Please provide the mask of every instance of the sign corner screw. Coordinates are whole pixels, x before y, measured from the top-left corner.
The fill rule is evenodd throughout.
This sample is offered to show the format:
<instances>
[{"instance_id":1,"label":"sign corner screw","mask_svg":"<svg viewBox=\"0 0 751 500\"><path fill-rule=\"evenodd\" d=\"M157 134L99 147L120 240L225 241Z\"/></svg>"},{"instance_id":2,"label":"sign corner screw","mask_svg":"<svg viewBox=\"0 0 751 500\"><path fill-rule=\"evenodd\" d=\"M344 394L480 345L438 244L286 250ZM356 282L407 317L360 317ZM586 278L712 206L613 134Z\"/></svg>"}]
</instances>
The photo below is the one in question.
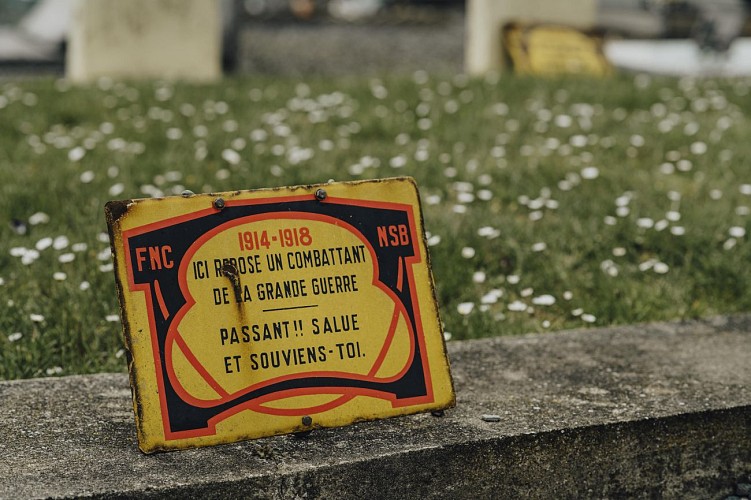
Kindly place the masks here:
<instances>
[{"instance_id":1,"label":"sign corner screw","mask_svg":"<svg viewBox=\"0 0 751 500\"><path fill-rule=\"evenodd\" d=\"M315 191L315 197L318 201L322 201L326 199L327 198L327 194L325 190L320 188Z\"/></svg>"},{"instance_id":2,"label":"sign corner screw","mask_svg":"<svg viewBox=\"0 0 751 500\"><path fill-rule=\"evenodd\" d=\"M225 206L225 201L223 198L219 197L214 200L213 205L215 209L222 210Z\"/></svg>"}]
</instances>

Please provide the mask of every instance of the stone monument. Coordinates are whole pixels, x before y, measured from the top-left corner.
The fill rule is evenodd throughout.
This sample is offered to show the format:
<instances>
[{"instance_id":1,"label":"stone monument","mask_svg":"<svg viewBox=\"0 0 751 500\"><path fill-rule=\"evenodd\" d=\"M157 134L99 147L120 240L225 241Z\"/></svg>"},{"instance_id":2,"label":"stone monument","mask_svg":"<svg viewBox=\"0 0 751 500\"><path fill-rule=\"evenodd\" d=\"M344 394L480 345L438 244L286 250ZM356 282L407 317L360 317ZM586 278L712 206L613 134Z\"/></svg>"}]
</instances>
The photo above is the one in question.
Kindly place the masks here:
<instances>
[{"instance_id":1,"label":"stone monument","mask_svg":"<svg viewBox=\"0 0 751 500\"><path fill-rule=\"evenodd\" d=\"M220 7L217 0L76 0L73 9L73 20L69 40L66 75L74 82L87 82L103 77L127 79L150 78L179 79L199 81L212 81L221 77L221 24Z\"/></svg>"}]
</instances>

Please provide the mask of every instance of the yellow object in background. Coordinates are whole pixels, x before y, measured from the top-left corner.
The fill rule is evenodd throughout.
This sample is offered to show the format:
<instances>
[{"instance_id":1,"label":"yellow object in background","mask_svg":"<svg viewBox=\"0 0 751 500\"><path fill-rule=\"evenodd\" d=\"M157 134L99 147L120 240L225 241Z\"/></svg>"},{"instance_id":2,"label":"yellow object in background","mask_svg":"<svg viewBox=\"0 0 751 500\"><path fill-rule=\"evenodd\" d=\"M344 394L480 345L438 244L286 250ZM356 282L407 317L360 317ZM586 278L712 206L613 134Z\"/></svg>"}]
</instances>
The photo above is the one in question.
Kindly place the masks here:
<instances>
[{"instance_id":1,"label":"yellow object in background","mask_svg":"<svg viewBox=\"0 0 751 500\"><path fill-rule=\"evenodd\" d=\"M612 67L604 56L602 48L603 40L601 36L589 33L573 28L559 25L511 23L503 27L503 40L504 54L514 71L519 74L548 76L573 74L603 77L612 73Z\"/></svg>"}]
</instances>

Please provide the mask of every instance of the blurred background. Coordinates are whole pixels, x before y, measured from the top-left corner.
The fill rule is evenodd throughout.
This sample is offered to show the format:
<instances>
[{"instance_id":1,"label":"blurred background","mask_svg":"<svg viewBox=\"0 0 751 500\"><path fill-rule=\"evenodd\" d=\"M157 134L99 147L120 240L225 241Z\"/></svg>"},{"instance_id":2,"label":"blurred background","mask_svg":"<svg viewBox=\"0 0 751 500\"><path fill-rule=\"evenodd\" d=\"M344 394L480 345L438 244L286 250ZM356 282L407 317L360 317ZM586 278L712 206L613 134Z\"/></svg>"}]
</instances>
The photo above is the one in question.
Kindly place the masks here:
<instances>
[{"instance_id":1,"label":"blurred background","mask_svg":"<svg viewBox=\"0 0 751 500\"><path fill-rule=\"evenodd\" d=\"M428 244L447 338L458 339L709 316L751 310L751 78L724 78L730 73L751 75L751 51L746 3L740 0L685 1L627 0L245 0L0 0L0 305L0 379L125 369L111 251L101 206L108 200L178 195L187 190L204 193L409 175L420 185ZM515 74L502 65L501 41L510 54ZM501 27L522 20L519 30L501 33ZM694 73L708 78L661 76ZM534 18L562 24L535 25Z\"/></svg>"},{"instance_id":2,"label":"blurred background","mask_svg":"<svg viewBox=\"0 0 751 500\"><path fill-rule=\"evenodd\" d=\"M275 74L336 74L392 72L409 72L419 69L442 72L462 72L466 33L464 0L221 0L223 24L222 64L226 72ZM750 3L745 0L597 0L597 23L610 41L629 39L654 40L685 40L699 47L703 52L726 56L736 40L751 33L747 12ZM0 74L64 72L66 40L70 29L72 0L0 0Z\"/></svg>"}]
</instances>

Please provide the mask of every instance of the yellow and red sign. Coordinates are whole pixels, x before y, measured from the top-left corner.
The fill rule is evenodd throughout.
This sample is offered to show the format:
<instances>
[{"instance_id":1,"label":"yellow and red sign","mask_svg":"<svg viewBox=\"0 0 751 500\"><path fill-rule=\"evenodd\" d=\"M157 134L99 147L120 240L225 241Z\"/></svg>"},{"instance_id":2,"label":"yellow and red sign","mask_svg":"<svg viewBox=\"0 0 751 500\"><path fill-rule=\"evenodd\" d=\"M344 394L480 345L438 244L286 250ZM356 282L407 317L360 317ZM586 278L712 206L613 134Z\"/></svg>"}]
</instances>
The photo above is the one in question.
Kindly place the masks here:
<instances>
[{"instance_id":1,"label":"yellow and red sign","mask_svg":"<svg viewBox=\"0 0 751 500\"><path fill-rule=\"evenodd\" d=\"M140 446L144 452L195 447L348 424L359 421L447 408L454 405L454 394L428 260L417 189L412 178L391 179L168 198L109 202L105 209L116 263L116 274Z\"/></svg>"}]
</instances>

